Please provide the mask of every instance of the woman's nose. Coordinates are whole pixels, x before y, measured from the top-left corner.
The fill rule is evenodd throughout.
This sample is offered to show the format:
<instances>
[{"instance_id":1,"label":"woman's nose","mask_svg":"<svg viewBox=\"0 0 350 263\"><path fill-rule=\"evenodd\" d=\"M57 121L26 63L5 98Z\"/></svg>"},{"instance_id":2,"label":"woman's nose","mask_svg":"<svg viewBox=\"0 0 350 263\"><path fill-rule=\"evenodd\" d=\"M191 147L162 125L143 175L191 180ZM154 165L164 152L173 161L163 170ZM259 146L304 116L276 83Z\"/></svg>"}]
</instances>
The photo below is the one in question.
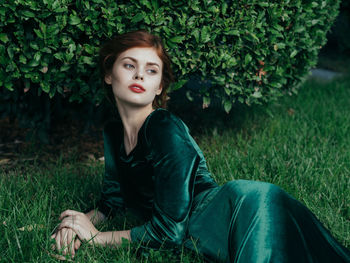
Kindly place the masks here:
<instances>
[{"instance_id":1,"label":"woman's nose","mask_svg":"<svg viewBox=\"0 0 350 263\"><path fill-rule=\"evenodd\" d=\"M136 71L135 75L134 76L135 79L138 79L143 80L143 75L140 71Z\"/></svg>"}]
</instances>

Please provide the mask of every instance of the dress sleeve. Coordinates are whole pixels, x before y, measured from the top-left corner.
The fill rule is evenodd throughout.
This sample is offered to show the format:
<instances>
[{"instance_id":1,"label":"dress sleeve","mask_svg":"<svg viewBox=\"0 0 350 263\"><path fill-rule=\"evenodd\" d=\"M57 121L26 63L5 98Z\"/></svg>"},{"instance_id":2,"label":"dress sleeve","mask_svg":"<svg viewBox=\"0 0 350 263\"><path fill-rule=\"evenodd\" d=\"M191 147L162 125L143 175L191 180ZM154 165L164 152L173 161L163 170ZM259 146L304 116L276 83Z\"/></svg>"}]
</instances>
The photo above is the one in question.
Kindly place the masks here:
<instances>
[{"instance_id":1,"label":"dress sleeve","mask_svg":"<svg viewBox=\"0 0 350 263\"><path fill-rule=\"evenodd\" d=\"M123 198L121 192L120 185L118 181L118 172L116 160L116 155L117 149L119 149L118 145L121 145L117 142L121 139L117 123L110 123L105 126L103 134L104 140L104 148L105 168L105 172L102 186L101 197L97 205L97 209L101 212L106 216L114 215L124 209L124 203Z\"/></svg>"},{"instance_id":2,"label":"dress sleeve","mask_svg":"<svg viewBox=\"0 0 350 263\"><path fill-rule=\"evenodd\" d=\"M191 141L191 138L184 123L168 112L164 110L164 114L158 114L152 117L146 128L145 134L147 143L151 153L152 164L154 171L154 181L155 187L154 204L151 219L143 225L131 229L131 237L132 241L141 242L146 246L158 248L163 247L167 248L182 244L183 241L186 236L192 201L196 171L199 163L199 156Z\"/></svg>"}]
</instances>

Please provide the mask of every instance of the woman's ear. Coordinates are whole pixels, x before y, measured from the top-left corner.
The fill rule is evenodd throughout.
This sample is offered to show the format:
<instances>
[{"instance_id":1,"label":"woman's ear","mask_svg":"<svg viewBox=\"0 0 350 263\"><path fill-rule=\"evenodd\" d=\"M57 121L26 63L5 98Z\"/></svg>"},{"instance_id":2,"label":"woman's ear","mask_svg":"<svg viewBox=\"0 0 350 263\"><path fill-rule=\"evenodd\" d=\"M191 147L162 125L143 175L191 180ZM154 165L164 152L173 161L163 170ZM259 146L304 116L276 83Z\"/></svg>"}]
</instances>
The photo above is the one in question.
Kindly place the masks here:
<instances>
[{"instance_id":1,"label":"woman's ear","mask_svg":"<svg viewBox=\"0 0 350 263\"><path fill-rule=\"evenodd\" d=\"M112 83L112 78L111 74L106 74L104 79L106 84L111 85Z\"/></svg>"},{"instance_id":2,"label":"woman's ear","mask_svg":"<svg viewBox=\"0 0 350 263\"><path fill-rule=\"evenodd\" d=\"M158 90L156 91L156 95L160 95L162 91L162 85L160 85Z\"/></svg>"}]
</instances>

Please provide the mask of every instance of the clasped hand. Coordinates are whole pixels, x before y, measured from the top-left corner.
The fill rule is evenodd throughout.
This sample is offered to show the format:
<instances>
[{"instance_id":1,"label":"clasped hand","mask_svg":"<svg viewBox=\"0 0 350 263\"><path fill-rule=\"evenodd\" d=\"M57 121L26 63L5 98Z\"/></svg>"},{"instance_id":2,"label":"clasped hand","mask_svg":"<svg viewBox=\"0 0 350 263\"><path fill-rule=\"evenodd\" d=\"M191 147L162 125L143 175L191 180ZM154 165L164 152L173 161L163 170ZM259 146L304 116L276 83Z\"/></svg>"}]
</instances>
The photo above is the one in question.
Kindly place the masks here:
<instances>
[{"instance_id":1,"label":"clasped hand","mask_svg":"<svg viewBox=\"0 0 350 263\"><path fill-rule=\"evenodd\" d=\"M75 255L75 251L80 247L82 241L92 243L94 238L100 233L94 226L88 217L83 213L77 211L71 210L67 210L62 212L59 218L62 221L58 227L57 232L50 237L56 239L56 248L59 252L61 250L64 255L68 254Z\"/></svg>"}]
</instances>

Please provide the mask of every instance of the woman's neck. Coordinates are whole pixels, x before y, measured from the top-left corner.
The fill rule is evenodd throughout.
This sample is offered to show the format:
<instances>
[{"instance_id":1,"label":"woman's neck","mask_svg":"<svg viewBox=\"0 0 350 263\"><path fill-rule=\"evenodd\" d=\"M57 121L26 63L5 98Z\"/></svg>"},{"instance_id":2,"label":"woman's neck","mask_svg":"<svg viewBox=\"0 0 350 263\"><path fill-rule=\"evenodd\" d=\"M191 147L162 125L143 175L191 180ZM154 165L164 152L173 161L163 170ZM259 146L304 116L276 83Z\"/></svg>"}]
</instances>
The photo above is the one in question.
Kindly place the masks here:
<instances>
[{"instance_id":1,"label":"woman's neck","mask_svg":"<svg viewBox=\"0 0 350 263\"><path fill-rule=\"evenodd\" d=\"M118 110L123 124L124 130L124 143L126 154L130 153L136 145L138 140L138 133L144 122L150 113L154 111L152 105L143 108L135 107L123 107L118 105Z\"/></svg>"}]
</instances>

